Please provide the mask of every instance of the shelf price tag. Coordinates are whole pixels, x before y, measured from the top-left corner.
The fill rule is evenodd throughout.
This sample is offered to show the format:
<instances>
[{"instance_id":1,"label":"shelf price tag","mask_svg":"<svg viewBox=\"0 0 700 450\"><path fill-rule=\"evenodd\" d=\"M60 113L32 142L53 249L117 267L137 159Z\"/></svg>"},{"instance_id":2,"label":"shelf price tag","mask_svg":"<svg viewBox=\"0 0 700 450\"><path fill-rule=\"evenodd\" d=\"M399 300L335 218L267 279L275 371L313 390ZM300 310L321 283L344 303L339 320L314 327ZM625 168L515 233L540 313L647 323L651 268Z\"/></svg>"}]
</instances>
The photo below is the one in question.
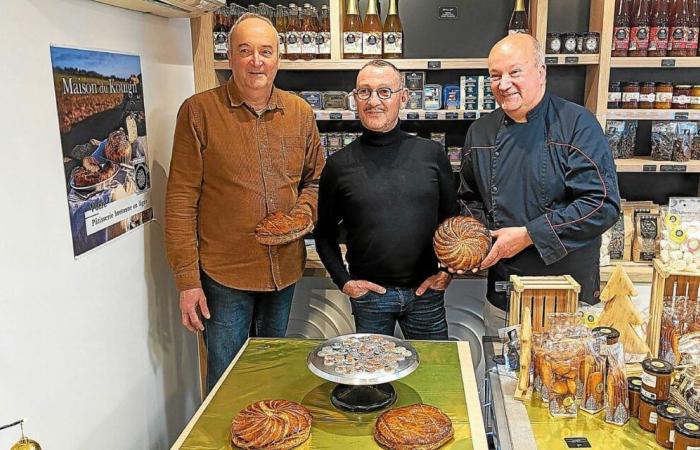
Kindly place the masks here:
<instances>
[{"instance_id":1,"label":"shelf price tag","mask_svg":"<svg viewBox=\"0 0 700 450\"><path fill-rule=\"evenodd\" d=\"M574 56L572 57L565 57L565 64L578 64L579 62L579 58L578 56Z\"/></svg>"},{"instance_id":2,"label":"shelf price tag","mask_svg":"<svg viewBox=\"0 0 700 450\"><path fill-rule=\"evenodd\" d=\"M419 120L420 118L420 117L419 113L415 112L408 112L406 115L407 120Z\"/></svg>"},{"instance_id":3,"label":"shelf price tag","mask_svg":"<svg viewBox=\"0 0 700 450\"><path fill-rule=\"evenodd\" d=\"M477 112L475 111L466 111L465 113L464 111L463 118L466 120L473 120L477 119Z\"/></svg>"},{"instance_id":4,"label":"shelf price tag","mask_svg":"<svg viewBox=\"0 0 700 450\"><path fill-rule=\"evenodd\" d=\"M687 170L687 166L685 165L661 165L660 167L660 171L663 172L686 172Z\"/></svg>"},{"instance_id":5,"label":"shelf price tag","mask_svg":"<svg viewBox=\"0 0 700 450\"><path fill-rule=\"evenodd\" d=\"M459 116L460 115L456 112L446 112L445 115L445 119L448 120L458 120Z\"/></svg>"},{"instance_id":6,"label":"shelf price tag","mask_svg":"<svg viewBox=\"0 0 700 450\"><path fill-rule=\"evenodd\" d=\"M675 113L674 114L674 120L688 120L689 118L689 113L687 112L677 112Z\"/></svg>"},{"instance_id":7,"label":"shelf price tag","mask_svg":"<svg viewBox=\"0 0 700 450\"><path fill-rule=\"evenodd\" d=\"M675 67L675 59L671 59L665 58L661 60L661 67Z\"/></svg>"},{"instance_id":8,"label":"shelf price tag","mask_svg":"<svg viewBox=\"0 0 700 450\"><path fill-rule=\"evenodd\" d=\"M436 112L426 112L425 115L425 120L438 120L438 113Z\"/></svg>"},{"instance_id":9,"label":"shelf price tag","mask_svg":"<svg viewBox=\"0 0 700 450\"><path fill-rule=\"evenodd\" d=\"M331 112L329 115L330 120L342 120L343 118L343 117L342 113L338 112Z\"/></svg>"},{"instance_id":10,"label":"shelf price tag","mask_svg":"<svg viewBox=\"0 0 700 450\"><path fill-rule=\"evenodd\" d=\"M545 57L545 64L550 65L554 65L558 64L558 57L554 56L555 57Z\"/></svg>"},{"instance_id":11,"label":"shelf price tag","mask_svg":"<svg viewBox=\"0 0 700 450\"><path fill-rule=\"evenodd\" d=\"M657 166L652 164L653 165L649 165L645 164L644 166L643 164L642 171L645 172L656 172L657 170Z\"/></svg>"},{"instance_id":12,"label":"shelf price tag","mask_svg":"<svg viewBox=\"0 0 700 450\"><path fill-rule=\"evenodd\" d=\"M322 113L318 111L315 111L315 119L318 120L322 120Z\"/></svg>"},{"instance_id":13,"label":"shelf price tag","mask_svg":"<svg viewBox=\"0 0 700 450\"><path fill-rule=\"evenodd\" d=\"M441 61L437 60L435 61L428 61L427 64L427 68L430 69L440 69L441 67Z\"/></svg>"}]
</instances>

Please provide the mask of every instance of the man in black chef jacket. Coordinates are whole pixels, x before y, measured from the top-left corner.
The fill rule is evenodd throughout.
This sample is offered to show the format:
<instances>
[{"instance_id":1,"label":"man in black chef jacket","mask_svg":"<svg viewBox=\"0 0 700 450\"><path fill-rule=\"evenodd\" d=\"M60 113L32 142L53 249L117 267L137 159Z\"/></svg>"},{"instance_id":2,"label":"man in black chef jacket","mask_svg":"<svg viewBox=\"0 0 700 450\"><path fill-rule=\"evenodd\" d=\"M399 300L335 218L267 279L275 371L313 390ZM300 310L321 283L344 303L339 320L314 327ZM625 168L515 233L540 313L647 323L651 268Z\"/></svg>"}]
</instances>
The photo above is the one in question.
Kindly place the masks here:
<instances>
[{"instance_id":1,"label":"man in black chef jacket","mask_svg":"<svg viewBox=\"0 0 700 450\"><path fill-rule=\"evenodd\" d=\"M583 107L546 92L546 69L543 52L538 42L531 35L517 34L502 39L491 50L488 61L492 90L501 108L478 120L468 129L462 161L459 197L463 214L475 216L489 227L494 241L492 249L481 265L481 269L489 269L487 296L483 312L488 335L497 335L497 329L506 325L507 294L497 284L509 280L510 276L572 275L581 286L580 300L592 304L599 302L599 252L602 234L618 220L620 204L615 167L607 141L595 116Z\"/></svg>"},{"instance_id":2,"label":"man in black chef jacket","mask_svg":"<svg viewBox=\"0 0 700 450\"><path fill-rule=\"evenodd\" d=\"M443 147L436 142L416 137L401 131L398 116L408 99L408 91L403 87L400 72L390 63L379 59L366 64L358 74L354 95L363 129L362 136L329 158L321 176L319 188L318 220L314 233L317 251L334 282L350 299L357 332L393 335L397 320L405 337L409 339L443 340L448 338L444 304L444 292L452 277L446 270L439 270L432 246L432 236L441 221L458 213L456 186L450 164ZM347 269L343 261L338 241L339 226L341 222L347 231Z\"/></svg>"}]
</instances>

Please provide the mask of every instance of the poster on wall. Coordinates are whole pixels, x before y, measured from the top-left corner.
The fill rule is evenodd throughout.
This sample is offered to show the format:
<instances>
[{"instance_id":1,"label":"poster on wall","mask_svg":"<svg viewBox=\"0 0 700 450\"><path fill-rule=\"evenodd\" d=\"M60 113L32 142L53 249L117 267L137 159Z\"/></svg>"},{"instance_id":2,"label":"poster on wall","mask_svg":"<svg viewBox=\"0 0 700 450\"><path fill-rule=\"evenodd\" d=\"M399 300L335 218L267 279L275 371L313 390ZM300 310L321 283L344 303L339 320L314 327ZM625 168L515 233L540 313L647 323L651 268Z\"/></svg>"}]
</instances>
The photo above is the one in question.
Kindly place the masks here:
<instances>
[{"instance_id":1,"label":"poster on wall","mask_svg":"<svg viewBox=\"0 0 700 450\"><path fill-rule=\"evenodd\" d=\"M78 256L152 220L153 214L150 197L150 179L147 158L146 126L140 56L101 51L51 46L51 56L67 196L74 253Z\"/></svg>"}]
</instances>

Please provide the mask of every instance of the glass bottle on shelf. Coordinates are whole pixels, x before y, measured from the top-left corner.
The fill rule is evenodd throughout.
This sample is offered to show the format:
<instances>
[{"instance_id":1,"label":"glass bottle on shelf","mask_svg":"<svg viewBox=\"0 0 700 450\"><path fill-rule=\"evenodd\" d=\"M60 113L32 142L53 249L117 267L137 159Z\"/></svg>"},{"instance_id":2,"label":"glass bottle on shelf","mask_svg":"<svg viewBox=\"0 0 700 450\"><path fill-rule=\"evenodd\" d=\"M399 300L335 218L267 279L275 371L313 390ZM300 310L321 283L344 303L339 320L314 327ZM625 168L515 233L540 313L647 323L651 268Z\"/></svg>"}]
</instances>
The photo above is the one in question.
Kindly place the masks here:
<instances>
[{"instance_id":1,"label":"glass bottle on shelf","mask_svg":"<svg viewBox=\"0 0 700 450\"><path fill-rule=\"evenodd\" d=\"M631 27L630 32L630 42L628 50L628 56L635 57L647 57L649 41L649 0L635 0L633 4L633 11L630 23Z\"/></svg>"},{"instance_id":2,"label":"glass bottle on shelf","mask_svg":"<svg viewBox=\"0 0 700 450\"><path fill-rule=\"evenodd\" d=\"M303 5L301 28L301 58L305 60L314 60L318 52L318 48L316 42L316 30L312 16L312 10L310 4L307 3Z\"/></svg>"},{"instance_id":3,"label":"glass bottle on shelf","mask_svg":"<svg viewBox=\"0 0 700 450\"><path fill-rule=\"evenodd\" d=\"M369 0L368 5L363 23L362 30L363 39L362 43L363 51L362 49L363 57L372 59L377 58L381 58L382 54L382 24L377 7L377 0Z\"/></svg>"},{"instance_id":4,"label":"glass bottle on shelf","mask_svg":"<svg viewBox=\"0 0 700 450\"><path fill-rule=\"evenodd\" d=\"M277 31L278 35L279 48L278 49L280 59L286 59L286 35L285 16L284 7L281 5L277 5L275 15L275 27Z\"/></svg>"},{"instance_id":5,"label":"glass bottle on shelf","mask_svg":"<svg viewBox=\"0 0 700 450\"><path fill-rule=\"evenodd\" d=\"M508 34L513 34L522 33L529 34L528 19L527 13L525 9L525 4L524 0L516 0L514 8L508 26Z\"/></svg>"},{"instance_id":6,"label":"glass bottle on shelf","mask_svg":"<svg viewBox=\"0 0 700 450\"><path fill-rule=\"evenodd\" d=\"M669 39L668 54L669 56L680 57L686 55L687 21L688 12L687 9L687 2L684 0L675 0L671 12L669 20Z\"/></svg>"},{"instance_id":7,"label":"glass bottle on shelf","mask_svg":"<svg viewBox=\"0 0 700 450\"><path fill-rule=\"evenodd\" d=\"M614 24L613 37L611 56L616 57L623 57L628 55L628 51L630 38L630 0L616 0Z\"/></svg>"},{"instance_id":8,"label":"glass bottle on shelf","mask_svg":"<svg viewBox=\"0 0 700 450\"><path fill-rule=\"evenodd\" d=\"M649 46L647 55L651 57L665 57L667 54L667 50L669 34L668 25L668 0L654 0L650 16Z\"/></svg>"},{"instance_id":9,"label":"glass bottle on shelf","mask_svg":"<svg viewBox=\"0 0 700 450\"><path fill-rule=\"evenodd\" d=\"M226 60L228 56L228 33L229 29L226 25L226 19L228 7L220 7L214 15L215 23L213 30L214 56L215 60Z\"/></svg>"},{"instance_id":10,"label":"glass bottle on shelf","mask_svg":"<svg viewBox=\"0 0 700 450\"><path fill-rule=\"evenodd\" d=\"M687 31L688 29L686 44L686 56L693 57L697 55L698 49L698 38L700 29L700 19L698 15L698 7L697 0L688 0L688 7L689 13L687 23Z\"/></svg>"},{"instance_id":11,"label":"glass bottle on shelf","mask_svg":"<svg viewBox=\"0 0 700 450\"><path fill-rule=\"evenodd\" d=\"M349 0L345 16L343 22L343 58L352 59L361 58L363 53L362 33L363 25L359 12L358 0Z\"/></svg>"},{"instance_id":12,"label":"glass bottle on shelf","mask_svg":"<svg viewBox=\"0 0 700 450\"><path fill-rule=\"evenodd\" d=\"M318 53L318 59L331 59L331 44L330 21L329 10L327 5L322 5L321 10L321 14L319 28L319 32L317 33Z\"/></svg>"},{"instance_id":13,"label":"glass bottle on shelf","mask_svg":"<svg viewBox=\"0 0 700 450\"><path fill-rule=\"evenodd\" d=\"M398 10L398 0L390 0L388 13L383 26L383 39L384 45L383 54L383 58L388 59L399 58L403 58L403 29Z\"/></svg>"},{"instance_id":14,"label":"glass bottle on shelf","mask_svg":"<svg viewBox=\"0 0 700 450\"><path fill-rule=\"evenodd\" d=\"M289 21L286 31L286 51L287 59L294 61L297 60L301 57L301 24L299 21L299 12L296 4L291 3L289 7L290 12Z\"/></svg>"}]
</instances>

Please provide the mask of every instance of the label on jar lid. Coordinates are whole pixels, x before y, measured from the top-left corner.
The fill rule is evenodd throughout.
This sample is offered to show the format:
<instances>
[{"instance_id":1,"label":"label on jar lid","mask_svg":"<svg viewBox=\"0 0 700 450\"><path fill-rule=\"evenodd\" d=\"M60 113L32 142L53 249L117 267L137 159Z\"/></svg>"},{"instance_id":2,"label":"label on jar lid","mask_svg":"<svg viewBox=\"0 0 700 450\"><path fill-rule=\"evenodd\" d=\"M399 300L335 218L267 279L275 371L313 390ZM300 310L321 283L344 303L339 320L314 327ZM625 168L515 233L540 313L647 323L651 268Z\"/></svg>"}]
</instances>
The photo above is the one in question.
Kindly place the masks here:
<instances>
[{"instance_id":1,"label":"label on jar lid","mask_svg":"<svg viewBox=\"0 0 700 450\"><path fill-rule=\"evenodd\" d=\"M686 423L682 425L684 428L690 431L698 431L700 428L696 424L692 423Z\"/></svg>"},{"instance_id":2,"label":"label on jar lid","mask_svg":"<svg viewBox=\"0 0 700 450\"><path fill-rule=\"evenodd\" d=\"M637 386L641 386L642 384L642 380L640 379L634 379L630 382L634 385Z\"/></svg>"},{"instance_id":3,"label":"label on jar lid","mask_svg":"<svg viewBox=\"0 0 700 450\"><path fill-rule=\"evenodd\" d=\"M667 412L671 414L680 414L681 412L682 411L678 408L673 406L669 406L667 409Z\"/></svg>"},{"instance_id":4,"label":"label on jar lid","mask_svg":"<svg viewBox=\"0 0 700 450\"><path fill-rule=\"evenodd\" d=\"M611 329L607 328L600 328L598 331L605 334L610 334L612 332Z\"/></svg>"},{"instance_id":5,"label":"label on jar lid","mask_svg":"<svg viewBox=\"0 0 700 450\"><path fill-rule=\"evenodd\" d=\"M652 412L650 413L649 422L652 424L657 424L657 419L658 417L656 412Z\"/></svg>"},{"instance_id":6,"label":"label on jar lid","mask_svg":"<svg viewBox=\"0 0 700 450\"><path fill-rule=\"evenodd\" d=\"M676 214L667 214L665 218L665 222L668 227L674 228L678 226L681 222L681 218L680 215Z\"/></svg>"},{"instance_id":7,"label":"label on jar lid","mask_svg":"<svg viewBox=\"0 0 700 450\"><path fill-rule=\"evenodd\" d=\"M673 229L670 234L670 237L672 241L678 243L678 244L683 243L687 238L687 236L686 231L680 228L676 228L678 229Z\"/></svg>"},{"instance_id":8,"label":"label on jar lid","mask_svg":"<svg viewBox=\"0 0 700 450\"><path fill-rule=\"evenodd\" d=\"M658 361L652 361L651 364L654 367L660 368L664 368L665 366L662 362Z\"/></svg>"},{"instance_id":9,"label":"label on jar lid","mask_svg":"<svg viewBox=\"0 0 700 450\"><path fill-rule=\"evenodd\" d=\"M642 372L641 377L642 383L653 388L657 387L656 386L656 376Z\"/></svg>"}]
</instances>

